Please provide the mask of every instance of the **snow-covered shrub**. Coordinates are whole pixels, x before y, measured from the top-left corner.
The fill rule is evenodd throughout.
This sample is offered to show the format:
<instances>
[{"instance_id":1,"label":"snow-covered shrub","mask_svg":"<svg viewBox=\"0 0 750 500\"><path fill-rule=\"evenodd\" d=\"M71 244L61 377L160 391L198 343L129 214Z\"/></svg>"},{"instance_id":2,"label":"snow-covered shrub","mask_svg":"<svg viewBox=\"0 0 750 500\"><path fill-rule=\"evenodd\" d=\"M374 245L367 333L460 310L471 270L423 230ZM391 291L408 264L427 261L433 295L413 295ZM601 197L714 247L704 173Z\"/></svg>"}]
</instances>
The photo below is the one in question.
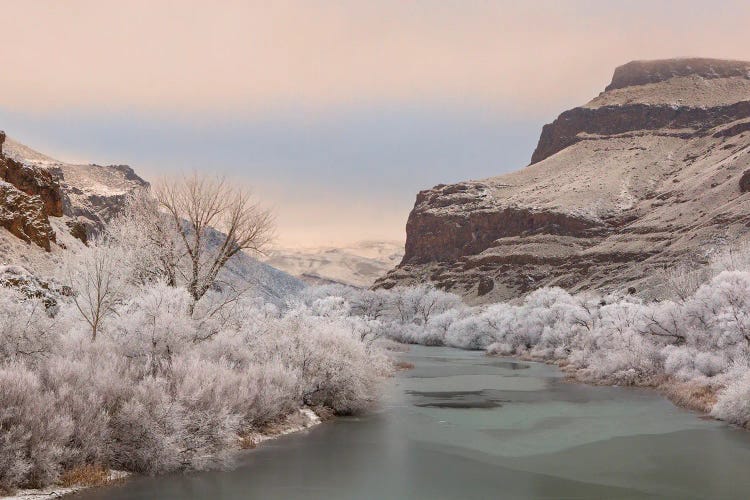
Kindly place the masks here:
<instances>
[{"instance_id":1,"label":"snow-covered shrub","mask_svg":"<svg viewBox=\"0 0 750 500\"><path fill-rule=\"evenodd\" d=\"M311 307L301 304L291 310L277 323L271 325L272 329L266 333L264 353L273 353L279 362L293 369L297 374L300 395L305 404L327 406L339 413L351 413L362 409L373 401L377 393L379 380L388 369L385 357L370 343L362 340L361 331L370 320L344 315L344 306L336 312L331 308L332 302L319 298ZM325 311L325 315L311 314L311 309L320 313Z\"/></svg>"},{"instance_id":2,"label":"snow-covered shrub","mask_svg":"<svg viewBox=\"0 0 750 500\"><path fill-rule=\"evenodd\" d=\"M54 396L45 390L36 374L20 363L11 363L0 368L0 490L10 491L22 485L35 486L47 485L57 479L68 452L68 442L73 430L73 423L68 415L57 411Z\"/></svg>"},{"instance_id":3,"label":"snow-covered shrub","mask_svg":"<svg viewBox=\"0 0 750 500\"><path fill-rule=\"evenodd\" d=\"M192 301L184 289L171 287L159 282L153 285L139 288L119 307L117 316L111 320L110 335L115 336L128 358L139 361L148 368L149 374L154 375L170 369L173 357L184 350L198 337L197 326L189 311Z\"/></svg>"},{"instance_id":4,"label":"snow-covered shrub","mask_svg":"<svg viewBox=\"0 0 750 500\"><path fill-rule=\"evenodd\" d=\"M461 303L459 298L452 294L441 291L429 285L421 285L413 287L397 287L390 290L391 297L390 301L394 316L403 324L413 323L425 325L432 316L456 307Z\"/></svg>"},{"instance_id":5,"label":"snow-covered shrub","mask_svg":"<svg viewBox=\"0 0 750 500\"><path fill-rule=\"evenodd\" d=\"M54 357L43 365L39 375L45 389L54 397L56 412L70 416L72 426L68 444L68 453L63 466L71 467L87 464L97 464L108 463L110 456L110 414L103 395L96 387L92 388L92 384L97 383L95 377L99 378L117 376L108 368L96 369L91 360L88 356L84 359L71 357ZM106 358L95 360L99 363L106 363Z\"/></svg>"},{"instance_id":6,"label":"snow-covered shrub","mask_svg":"<svg viewBox=\"0 0 750 500\"><path fill-rule=\"evenodd\" d=\"M352 314L350 302L341 297L322 296L308 305L300 301L284 309L250 298L221 296L211 291L194 308L191 296L182 288L155 281L127 284L126 292L110 305L112 314L98 325L96 337L91 334L91 322L73 301L62 302L54 319L42 308L38 315L34 300L0 289L6 299L0 306L0 445L0 488L7 491L20 486L42 486L54 482L62 470L83 466L106 466L149 474L178 470L222 468L229 465L242 435L284 418L306 405L327 407L337 413L352 413L364 409L376 399L381 381L391 365L375 341L381 334L381 321ZM38 356L32 356L29 346L41 345Z\"/></svg>"},{"instance_id":7,"label":"snow-covered shrub","mask_svg":"<svg viewBox=\"0 0 750 500\"><path fill-rule=\"evenodd\" d=\"M746 372L744 375L730 383L727 386L719 395L718 399L712 411L712 415L723 420L745 427L750 426L750 372Z\"/></svg>"},{"instance_id":8,"label":"snow-covered shrub","mask_svg":"<svg viewBox=\"0 0 750 500\"><path fill-rule=\"evenodd\" d=\"M180 444L184 440L185 420L188 416L181 405L170 397L167 379L159 377L146 377L133 386L128 398L118 403L111 417L110 428L112 447L111 465L120 469L151 474L179 469L181 465L189 465L189 461L183 462Z\"/></svg>"},{"instance_id":9,"label":"snow-covered shrub","mask_svg":"<svg viewBox=\"0 0 750 500\"><path fill-rule=\"evenodd\" d=\"M22 359L30 362L43 357L49 353L57 338L57 332L54 318L49 315L42 300L35 298L26 298L13 290L0 286L0 360Z\"/></svg>"}]
</instances>

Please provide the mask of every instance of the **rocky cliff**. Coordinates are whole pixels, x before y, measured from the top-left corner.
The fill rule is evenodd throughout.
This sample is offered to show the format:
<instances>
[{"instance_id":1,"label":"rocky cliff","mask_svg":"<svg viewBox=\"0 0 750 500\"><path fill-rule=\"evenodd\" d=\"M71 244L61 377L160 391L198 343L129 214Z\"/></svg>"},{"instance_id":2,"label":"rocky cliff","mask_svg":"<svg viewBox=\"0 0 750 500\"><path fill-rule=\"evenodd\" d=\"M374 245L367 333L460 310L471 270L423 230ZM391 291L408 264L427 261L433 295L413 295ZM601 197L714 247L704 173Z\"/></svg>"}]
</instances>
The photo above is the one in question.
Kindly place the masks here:
<instances>
[{"instance_id":1,"label":"rocky cliff","mask_svg":"<svg viewBox=\"0 0 750 500\"><path fill-rule=\"evenodd\" d=\"M700 260L715 246L746 237L750 231L750 174L740 181L750 166L750 63L707 59L678 59L661 61L632 62L616 69L613 79L604 92L585 105L562 113L554 122L544 126L530 165L516 172L484 180L437 186L419 193L407 223L406 253L400 265L376 283L384 288L426 280L479 301L503 300L516 297L540 286L557 285L575 291L588 289L644 291L653 285L655 271L685 259Z\"/></svg>"},{"instance_id":2,"label":"rocky cliff","mask_svg":"<svg viewBox=\"0 0 750 500\"><path fill-rule=\"evenodd\" d=\"M0 131L0 225L16 237L49 251L51 243L55 242L55 233L50 225L49 216L62 216L62 194L57 177L49 171L25 165L5 156L2 151L7 135Z\"/></svg>"},{"instance_id":3,"label":"rocky cliff","mask_svg":"<svg viewBox=\"0 0 750 500\"><path fill-rule=\"evenodd\" d=\"M141 178L128 165L116 165L104 166L93 164L81 164L67 163L51 158L9 138L5 142L5 157L28 170L45 173L55 179L60 193L57 209L53 212L49 211L50 216L66 216L66 224L74 234L81 238L85 239L101 230L109 219L121 209L128 195L135 190L148 187L148 183Z\"/></svg>"},{"instance_id":4,"label":"rocky cliff","mask_svg":"<svg viewBox=\"0 0 750 500\"><path fill-rule=\"evenodd\" d=\"M88 237L99 230L122 206L127 195L134 190L149 185L126 166L75 165L54 160L8 138L4 132L0 132L0 225L16 238L51 252L56 244L64 246L58 239L58 234L70 235L85 242ZM5 247L12 244L3 241ZM3 258L3 262L14 259Z\"/></svg>"}]
</instances>

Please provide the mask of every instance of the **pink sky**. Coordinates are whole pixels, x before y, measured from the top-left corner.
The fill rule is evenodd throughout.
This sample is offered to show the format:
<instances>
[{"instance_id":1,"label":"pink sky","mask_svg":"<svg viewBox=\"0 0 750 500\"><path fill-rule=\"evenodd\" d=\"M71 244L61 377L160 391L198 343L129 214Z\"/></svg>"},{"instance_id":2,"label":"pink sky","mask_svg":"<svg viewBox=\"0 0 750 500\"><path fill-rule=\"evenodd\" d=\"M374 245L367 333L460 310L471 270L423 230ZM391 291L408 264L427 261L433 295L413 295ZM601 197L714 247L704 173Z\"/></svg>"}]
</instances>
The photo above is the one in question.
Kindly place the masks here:
<instances>
[{"instance_id":1,"label":"pink sky","mask_svg":"<svg viewBox=\"0 0 750 500\"><path fill-rule=\"evenodd\" d=\"M548 122L563 110L593 98L608 83L614 67L634 59L692 56L750 59L749 2L633 1L502 2L461 0L298 1L118 1L51 0L31 2L1 1L3 27L0 31L0 53L4 76L0 81L0 112L41 122L62 113L87 114L114 120L122 113L211 126L215 120L274 120L279 113L295 115L295 123L307 121L313 129L322 118L328 123L346 110L410 107L446 110L478 109L511 120ZM296 205L301 187L284 189L285 178L248 179L267 187L268 202L278 207L281 240L321 243L362 237L358 220L379 218L370 225L374 238L401 238L406 215L416 190L443 180L426 174L423 182L408 188L413 194L379 206L375 199L343 211L329 201L316 208L329 220L324 227L312 227L305 219L315 207ZM107 151L82 141L66 148L61 138L42 132L31 134L53 153L108 156ZM448 181L488 175L489 169L472 170L468 164ZM146 172L159 170L159 159L135 155ZM358 200L355 180L337 187L349 199ZM7 118L0 126L13 135L13 119ZM498 174L505 160L498 157Z\"/></svg>"},{"instance_id":2,"label":"pink sky","mask_svg":"<svg viewBox=\"0 0 750 500\"><path fill-rule=\"evenodd\" d=\"M500 108L548 114L562 103L583 101L601 88L615 66L636 58L658 58L684 55L750 59L747 31L750 2L616 2L362 1L167 1L50 0L31 2L3 2L2 60L5 73L13 69L14 77L0 80L0 93L14 98L3 104L42 111L67 106L114 109L136 107L151 111L235 112L285 106L330 107L365 100L448 100L476 102Z\"/></svg>"}]
</instances>

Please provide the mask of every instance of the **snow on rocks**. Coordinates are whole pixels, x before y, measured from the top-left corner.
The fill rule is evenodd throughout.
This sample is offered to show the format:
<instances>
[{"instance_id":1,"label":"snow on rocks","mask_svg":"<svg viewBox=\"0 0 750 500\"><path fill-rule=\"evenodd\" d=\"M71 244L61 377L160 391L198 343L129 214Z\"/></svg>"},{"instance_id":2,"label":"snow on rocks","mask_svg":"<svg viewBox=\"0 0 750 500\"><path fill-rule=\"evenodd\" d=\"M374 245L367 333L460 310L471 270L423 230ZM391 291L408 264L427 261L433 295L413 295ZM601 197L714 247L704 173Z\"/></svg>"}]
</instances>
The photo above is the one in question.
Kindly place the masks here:
<instances>
[{"instance_id":1,"label":"snow on rocks","mask_svg":"<svg viewBox=\"0 0 750 500\"><path fill-rule=\"evenodd\" d=\"M270 424L260 431L241 437L241 446L244 448L253 448L265 441L271 440L286 435L302 431L322 423L321 417L309 408L302 408L276 423Z\"/></svg>"},{"instance_id":2,"label":"snow on rocks","mask_svg":"<svg viewBox=\"0 0 750 500\"><path fill-rule=\"evenodd\" d=\"M44 500L61 498L75 493L91 487L84 485L75 485L67 487L54 486L38 489L25 489L17 491L14 495L0 497L4 500ZM128 471L110 470L105 484L125 479L131 475Z\"/></svg>"}]
</instances>

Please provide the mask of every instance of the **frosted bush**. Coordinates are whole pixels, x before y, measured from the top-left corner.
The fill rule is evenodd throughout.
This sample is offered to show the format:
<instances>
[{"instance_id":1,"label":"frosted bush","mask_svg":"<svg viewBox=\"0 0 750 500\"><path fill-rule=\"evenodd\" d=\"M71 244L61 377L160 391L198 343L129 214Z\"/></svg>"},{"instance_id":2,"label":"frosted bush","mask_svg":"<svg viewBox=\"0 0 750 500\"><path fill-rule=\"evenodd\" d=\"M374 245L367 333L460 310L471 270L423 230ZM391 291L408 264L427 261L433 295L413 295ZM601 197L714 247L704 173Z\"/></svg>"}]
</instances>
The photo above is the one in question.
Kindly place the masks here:
<instances>
[{"instance_id":1,"label":"frosted bush","mask_svg":"<svg viewBox=\"0 0 750 500\"><path fill-rule=\"evenodd\" d=\"M447 330L445 337L445 344L449 346L475 350L482 349L496 340L496 335L497 331L488 323L483 315L479 314L458 319L450 324Z\"/></svg>"},{"instance_id":2,"label":"frosted bush","mask_svg":"<svg viewBox=\"0 0 750 500\"><path fill-rule=\"evenodd\" d=\"M672 375L681 380L686 381L705 377L710 378L727 371L729 367L728 361L722 353L702 352L692 347L688 347L666 346L663 351L665 358L665 373Z\"/></svg>"},{"instance_id":3,"label":"frosted bush","mask_svg":"<svg viewBox=\"0 0 750 500\"><path fill-rule=\"evenodd\" d=\"M717 401L712 411L712 415L716 417L747 428L750 424L750 373L746 372L743 376L728 384L726 388L720 393Z\"/></svg>"},{"instance_id":4,"label":"frosted bush","mask_svg":"<svg viewBox=\"0 0 750 500\"><path fill-rule=\"evenodd\" d=\"M37 375L19 363L13 363L0 368L0 490L11 491L20 486L36 487L46 485L56 480L69 451L67 445L73 430L73 423L68 415L56 408L54 396L44 389Z\"/></svg>"},{"instance_id":5,"label":"frosted bush","mask_svg":"<svg viewBox=\"0 0 750 500\"><path fill-rule=\"evenodd\" d=\"M111 335L115 336L128 359L137 360L147 366L151 376L169 369L174 356L189 346L199 335L189 310L192 302L190 297L184 289L171 287L161 283L138 289L134 295L119 308L117 317L111 320Z\"/></svg>"},{"instance_id":6,"label":"frosted bush","mask_svg":"<svg viewBox=\"0 0 750 500\"><path fill-rule=\"evenodd\" d=\"M184 438L184 409L168 396L168 380L161 378L145 378L134 387L129 398L119 403L111 419L110 429L113 449L111 465L116 468L149 474L164 472L178 469L183 462L180 455L180 443Z\"/></svg>"},{"instance_id":7,"label":"frosted bush","mask_svg":"<svg viewBox=\"0 0 750 500\"><path fill-rule=\"evenodd\" d=\"M616 346L597 350L589 354L586 373L596 380L609 382L624 385L631 385L650 384L655 376L663 372L663 361L658 348L648 338L633 332L628 332L611 344Z\"/></svg>"},{"instance_id":8,"label":"frosted bush","mask_svg":"<svg viewBox=\"0 0 750 500\"><path fill-rule=\"evenodd\" d=\"M709 378L718 375L727 371L728 367L728 360L720 353L700 352L695 355L695 366L697 371L701 374Z\"/></svg>"},{"instance_id":9,"label":"frosted bush","mask_svg":"<svg viewBox=\"0 0 750 500\"><path fill-rule=\"evenodd\" d=\"M73 423L68 444L69 452L63 464L69 467L85 464L100 464L109 462L110 452L109 413L102 394L96 389L92 390L92 377L111 377L113 373L106 369L92 370L91 360L76 359L55 357L45 364L39 375L45 388L54 398L57 412L68 415Z\"/></svg>"},{"instance_id":10,"label":"frosted bush","mask_svg":"<svg viewBox=\"0 0 750 500\"><path fill-rule=\"evenodd\" d=\"M21 359L31 362L48 354L58 338L55 326L55 321L48 313L42 300L33 298L27 299L13 290L0 286L0 361L5 360Z\"/></svg>"},{"instance_id":11,"label":"frosted bush","mask_svg":"<svg viewBox=\"0 0 750 500\"><path fill-rule=\"evenodd\" d=\"M179 434L182 438L179 447L182 468L202 470L221 468L230 463L238 435L246 415L243 407L238 405L238 397L247 397L250 402L253 395L246 384L241 383L242 375L226 364L213 363L194 356L176 358L172 368L173 372L171 393L185 419L178 424L184 427Z\"/></svg>"},{"instance_id":12,"label":"frosted bush","mask_svg":"<svg viewBox=\"0 0 750 500\"><path fill-rule=\"evenodd\" d=\"M63 469L93 464L150 474L179 470L223 468L230 464L242 435L284 418L305 405L325 406L337 413L353 413L367 408L378 396L381 380L389 373L390 363L375 342L384 329L381 321L353 314L351 304L341 296L320 296L309 303L299 302L284 309L257 300L223 296L217 292L208 292L196 306L184 289L155 281L145 284L132 284L113 306L107 321L99 324L96 337L91 335L91 323L72 302L61 302L57 316L51 319L44 310L37 314L35 301L0 289L6 299L0 306L0 445L0 488L9 491L20 486L43 486L55 482ZM28 346L40 346L33 357Z\"/></svg>"}]
</instances>

